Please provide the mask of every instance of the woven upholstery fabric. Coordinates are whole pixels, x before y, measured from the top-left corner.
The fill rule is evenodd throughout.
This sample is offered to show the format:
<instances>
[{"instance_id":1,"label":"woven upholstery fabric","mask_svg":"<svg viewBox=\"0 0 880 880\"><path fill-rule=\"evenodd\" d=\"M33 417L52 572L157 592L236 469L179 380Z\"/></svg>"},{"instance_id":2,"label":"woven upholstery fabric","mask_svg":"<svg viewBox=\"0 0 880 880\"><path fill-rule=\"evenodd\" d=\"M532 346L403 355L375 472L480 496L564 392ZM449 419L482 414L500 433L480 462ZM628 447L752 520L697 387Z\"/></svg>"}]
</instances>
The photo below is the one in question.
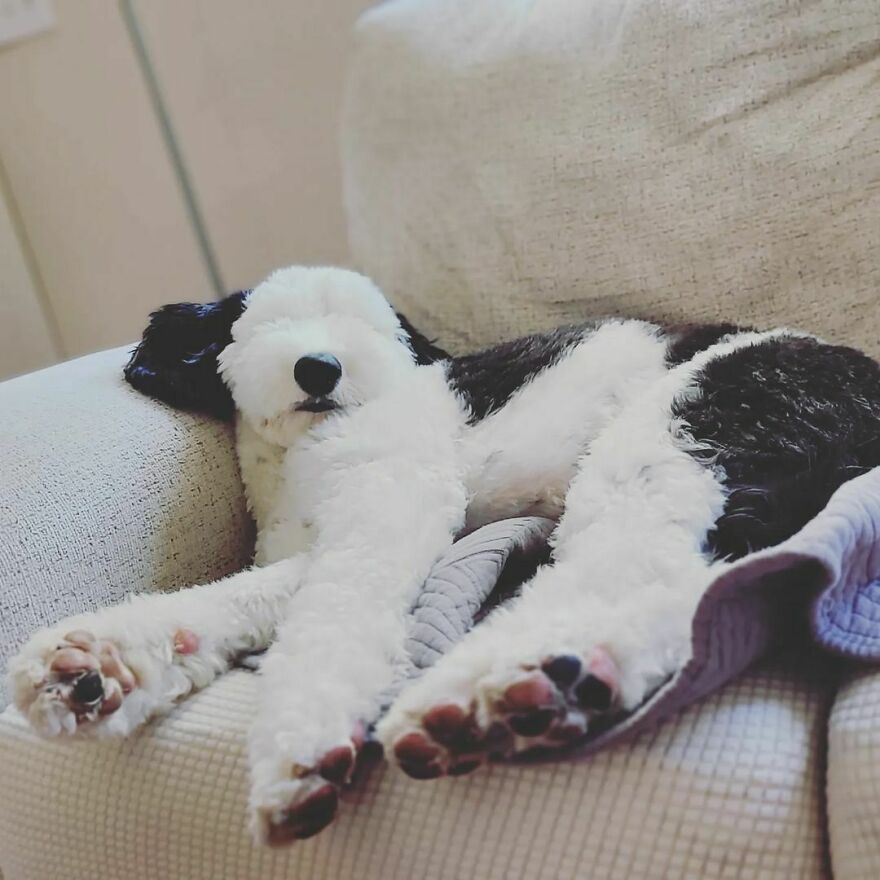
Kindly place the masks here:
<instances>
[{"instance_id":1,"label":"woven upholstery fabric","mask_svg":"<svg viewBox=\"0 0 880 880\"><path fill-rule=\"evenodd\" d=\"M380 768L350 794L336 823L316 838L279 851L253 847L245 831L246 769L243 735L256 701L251 673L231 673L127 741L40 741L10 709L0 719L0 759L4 768L4 796L0 800L0 862L8 880L92 880L102 878L197 880L355 880L578 880L791 879L824 877L820 752L830 691L776 663L761 667L631 745L602 752L589 762L495 767L458 779L418 783L392 768Z\"/></svg>"},{"instance_id":2,"label":"woven upholstery fabric","mask_svg":"<svg viewBox=\"0 0 880 880\"><path fill-rule=\"evenodd\" d=\"M828 792L828 807L832 863L836 880L875 880L880 870L880 754L880 674L874 671L864 670L847 674L835 700L829 724Z\"/></svg>"},{"instance_id":3,"label":"woven upholstery fabric","mask_svg":"<svg viewBox=\"0 0 880 880\"><path fill-rule=\"evenodd\" d=\"M416 325L457 350L588 316L615 314L677 320L729 319L761 326L792 325L880 353L880 39L876 0L736 0L534 0L388 0L367 13L361 22L343 132L350 242L357 264L377 281Z\"/></svg>"},{"instance_id":4,"label":"woven upholstery fabric","mask_svg":"<svg viewBox=\"0 0 880 880\"><path fill-rule=\"evenodd\" d=\"M117 601L131 592L203 582L243 567L251 552L252 538L228 426L177 412L139 395L123 383L121 371L129 350L117 349L81 359L0 384L0 621L0 707L5 704L2 688L6 661L31 632L70 615Z\"/></svg>"}]
</instances>

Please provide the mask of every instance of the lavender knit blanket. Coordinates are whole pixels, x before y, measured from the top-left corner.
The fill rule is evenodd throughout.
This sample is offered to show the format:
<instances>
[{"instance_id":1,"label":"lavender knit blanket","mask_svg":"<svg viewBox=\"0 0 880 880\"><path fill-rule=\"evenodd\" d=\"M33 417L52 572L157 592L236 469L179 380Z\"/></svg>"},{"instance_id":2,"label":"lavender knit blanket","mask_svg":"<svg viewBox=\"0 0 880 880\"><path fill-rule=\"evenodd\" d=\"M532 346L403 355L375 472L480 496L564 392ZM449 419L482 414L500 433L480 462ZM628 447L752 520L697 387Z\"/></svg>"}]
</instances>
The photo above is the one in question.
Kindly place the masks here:
<instances>
[{"instance_id":1,"label":"lavender knit blanket","mask_svg":"<svg viewBox=\"0 0 880 880\"><path fill-rule=\"evenodd\" d=\"M825 509L792 538L777 546L747 556L730 567L709 586L696 611L692 626L692 653L689 662L637 710L606 730L596 732L580 751L583 755L635 735L716 689L744 670L774 643L803 637L822 650L856 661L880 662L880 467L843 485L832 497ZM481 606L488 600L500 578L508 581L544 557L553 523L545 519L526 517L494 523L460 539L435 567L410 618L410 656L414 675L432 663L472 626Z\"/></svg>"}]
</instances>

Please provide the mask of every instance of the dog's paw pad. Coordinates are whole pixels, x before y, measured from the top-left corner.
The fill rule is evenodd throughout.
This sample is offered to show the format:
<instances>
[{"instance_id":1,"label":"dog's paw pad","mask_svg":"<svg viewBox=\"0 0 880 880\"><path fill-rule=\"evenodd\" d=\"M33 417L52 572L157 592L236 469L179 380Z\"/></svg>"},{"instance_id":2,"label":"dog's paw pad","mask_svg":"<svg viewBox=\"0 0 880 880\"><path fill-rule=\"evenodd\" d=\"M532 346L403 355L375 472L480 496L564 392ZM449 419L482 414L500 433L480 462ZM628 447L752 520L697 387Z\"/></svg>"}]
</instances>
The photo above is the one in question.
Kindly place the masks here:
<instances>
[{"instance_id":1,"label":"dog's paw pad","mask_svg":"<svg viewBox=\"0 0 880 880\"><path fill-rule=\"evenodd\" d=\"M291 767L289 780L279 782L288 791L283 800L287 803L282 807L259 806L255 813L257 838L275 847L314 836L333 821L337 811L341 792L382 755L381 744L367 737L364 727L359 724L347 742L329 749L312 764L295 764Z\"/></svg>"},{"instance_id":2,"label":"dog's paw pad","mask_svg":"<svg viewBox=\"0 0 880 880\"><path fill-rule=\"evenodd\" d=\"M346 784L350 779L355 766L356 751L354 745L343 745L330 750L321 758L318 764L318 772L321 777L339 786Z\"/></svg>"},{"instance_id":3,"label":"dog's paw pad","mask_svg":"<svg viewBox=\"0 0 880 880\"><path fill-rule=\"evenodd\" d=\"M545 660L541 668L545 675L557 686L563 688L571 687L580 677L583 669L583 663L578 656L569 654L550 657Z\"/></svg>"},{"instance_id":4,"label":"dog's paw pad","mask_svg":"<svg viewBox=\"0 0 880 880\"><path fill-rule=\"evenodd\" d=\"M279 846L314 836L330 824L335 817L338 807L339 795L337 786L331 782L323 781L317 777L312 777L304 784L302 794L296 803L281 811L267 825L266 842L272 846Z\"/></svg>"},{"instance_id":5,"label":"dog's paw pad","mask_svg":"<svg viewBox=\"0 0 880 880\"><path fill-rule=\"evenodd\" d=\"M464 775L476 769L489 757L507 753L513 739L507 726L492 724L487 728L480 727L473 707L466 709L456 703L440 703L426 710L420 720L420 729L403 733L394 741L392 753L401 769L414 779L433 779L444 775L457 776Z\"/></svg>"},{"instance_id":6,"label":"dog's paw pad","mask_svg":"<svg viewBox=\"0 0 880 880\"><path fill-rule=\"evenodd\" d=\"M413 732L404 735L395 742L393 749L393 753L403 771L415 779L432 779L441 776L445 771L444 749L431 741L428 736L420 732Z\"/></svg>"},{"instance_id":7,"label":"dog's paw pad","mask_svg":"<svg viewBox=\"0 0 880 880\"><path fill-rule=\"evenodd\" d=\"M557 706L558 700L556 689L547 676L540 672L533 672L526 677L515 681L504 689L498 703L498 708L513 714L531 713Z\"/></svg>"},{"instance_id":8,"label":"dog's paw pad","mask_svg":"<svg viewBox=\"0 0 880 880\"><path fill-rule=\"evenodd\" d=\"M486 760L501 760L533 750L557 750L573 746L586 737L592 721L615 711L620 705L620 673L608 650L598 647L581 655L570 652L543 655L529 662L517 657L507 669L499 665L489 672L469 679L462 674L447 692L456 696L450 700L437 700L428 680L406 696L400 707L393 711L382 733L402 771L419 780L469 773Z\"/></svg>"},{"instance_id":9,"label":"dog's paw pad","mask_svg":"<svg viewBox=\"0 0 880 880\"><path fill-rule=\"evenodd\" d=\"M454 754L467 754L479 751L482 745L483 733L477 724L473 711L467 711L459 705L450 703L436 706L426 712L422 719L422 725L433 741L444 747Z\"/></svg>"},{"instance_id":10,"label":"dog's paw pad","mask_svg":"<svg viewBox=\"0 0 880 880\"><path fill-rule=\"evenodd\" d=\"M32 703L41 713L46 733L73 732L80 725L110 715L119 709L125 696L137 686L136 676L123 660L116 644L111 641L98 639L85 630L77 630L64 635L54 650L45 655L42 661L42 673L38 674L31 697Z\"/></svg>"},{"instance_id":11,"label":"dog's paw pad","mask_svg":"<svg viewBox=\"0 0 880 880\"><path fill-rule=\"evenodd\" d=\"M552 681L543 672L532 672L526 677L516 681L505 688L493 707L493 714L498 721L500 715L516 735L527 737L539 736L547 731L559 715L559 698L557 690Z\"/></svg>"},{"instance_id":12,"label":"dog's paw pad","mask_svg":"<svg viewBox=\"0 0 880 880\"><path fill-rule=\"evenodd\" d=\"M620 672L614 660L606 649L599 647L593 649L587 661L583 676L572 686L579 707L588 711L605 712L612 710L618 701L620 693Z\"/></svg>"}]
</instances>

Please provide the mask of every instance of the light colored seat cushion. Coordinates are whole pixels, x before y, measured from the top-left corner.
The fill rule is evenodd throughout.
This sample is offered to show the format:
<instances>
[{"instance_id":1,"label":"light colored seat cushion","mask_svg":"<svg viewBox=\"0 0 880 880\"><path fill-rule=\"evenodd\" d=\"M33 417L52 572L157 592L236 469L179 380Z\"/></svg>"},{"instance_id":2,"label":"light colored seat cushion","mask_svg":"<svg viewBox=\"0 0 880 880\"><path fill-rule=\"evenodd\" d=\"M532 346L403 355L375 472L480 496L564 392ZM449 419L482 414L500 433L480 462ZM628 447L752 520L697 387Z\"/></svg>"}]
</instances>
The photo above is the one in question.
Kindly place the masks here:
<instances>
[{"instance_id":1,"label":"light colored seat cushion","mask_svg":"<svg viewBox=\"0 0 880 880\"><path fill-rule=\"evenodd\" d=\"M880 674L872 670L860 670L847 675L836 697L829 724L828 805L832 862L836 880L874 880L880 873Z\"/></svg>"},{"instance_id":2,"label":"light colored seat cushion","mask_svg":"<svg viewBox=\"0 0 880 880\"><path fill-rule=\"evenodd\" d=\"M817 0L808 4L771 0L552 0L388 0L362 19L344 124L346 188L351 246L358 265L383 286L416 325L460 349L571 320L612 313L679 320L729 319L761 325L795 325L880 353L880 52L880 18L875 0Z\"/></svg>"},{"instance_id":3,"label":"light colored seat cushion","mask_svg":"<svg viewBox=\"0 0 880 880\"><path fill-rule=\"evenodd\" d=\"M0 670L0 708L4 705L3 685L5 661L33 631L69 615L118 601L131 592L208 581L243 566L252 551L251 525L244 503L229 426L172 410L133 391L121 378L129 348L122 348L83 358L0 384Z\"/></svg>"},{"instance_id":4,"label":"light colored seat cushion","mask_svg":"<svg viewBox=\"0 0 880 880\"><path fill-rule=\"evenodd\" d=\"M317 837L280 851L253 847L245 831L246 767L243 736L256 702L251 673L231 673L131 739L120 742L40 742L10 710L0 718L0 760L5 771L0 811L0 860L8 880L123 878L130 880L270 880L286 878L317 880L464 880L636 880L722 880L804 880L823 877L821 750L830 692L777 663L765 665L631 745L616 747L584 763L559 762L538 766L497 766L460 779L417 783L394 769L382 768L349 797L336 824Z\"/></svg>"}]
</instances>

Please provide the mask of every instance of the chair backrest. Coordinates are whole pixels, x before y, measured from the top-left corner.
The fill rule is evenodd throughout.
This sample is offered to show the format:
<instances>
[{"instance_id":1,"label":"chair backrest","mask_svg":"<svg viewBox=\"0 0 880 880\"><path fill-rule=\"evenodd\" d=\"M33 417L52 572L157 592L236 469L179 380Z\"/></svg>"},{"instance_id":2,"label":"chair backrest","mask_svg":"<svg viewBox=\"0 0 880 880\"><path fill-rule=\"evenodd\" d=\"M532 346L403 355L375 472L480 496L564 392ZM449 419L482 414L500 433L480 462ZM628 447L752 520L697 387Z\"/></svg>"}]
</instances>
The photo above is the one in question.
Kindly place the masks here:
<instances>
[{"instance_id":1,"label":"chair backrest","mask_svg":"<svg viewBox=\"0 0 880 880\"><path fill-rule=\"evenodd\" d=\"M388 0L363 16L344 118L343 143L350 239L357 267L372 275L416 325L459 349L586 316L621 314L676 320L726 319L763 326L794 325L880 354L880 22L876 0L664 0Z\"/></svg>"}]
</instances>

